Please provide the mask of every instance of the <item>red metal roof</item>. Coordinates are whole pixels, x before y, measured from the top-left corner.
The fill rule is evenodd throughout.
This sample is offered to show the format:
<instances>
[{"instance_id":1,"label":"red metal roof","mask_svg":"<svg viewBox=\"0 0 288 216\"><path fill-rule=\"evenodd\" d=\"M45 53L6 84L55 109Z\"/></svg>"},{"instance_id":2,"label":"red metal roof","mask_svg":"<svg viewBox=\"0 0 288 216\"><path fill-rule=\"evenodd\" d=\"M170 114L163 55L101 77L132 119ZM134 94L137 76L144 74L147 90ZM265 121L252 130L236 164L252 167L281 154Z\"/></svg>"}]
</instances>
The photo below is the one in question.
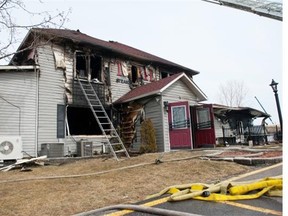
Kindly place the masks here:
<instances>
[{"instance_id":1,"label":"red metal roof","mask_svg":"<svg viewBox=\"0 0 288 216\"><path fill-rule=\"evenodd\" d=\"M31 32L44 34L50 36L50 35L56 38L61 38L66 40L70 40L74 43L85 45L93 46L96 48L109 52L118 53L118 54L135 58L135 59L145 61L150 64L153 63L157 63L166 66L172 67L179 72L185 71L191 74L191 75L195 75L199 73L199 72L177 64L159 57L140 50L123 44L118 42L101 40L82 33L79 31L64 29L37 28L33 28L28 34L28 36Z\"/></svg>"}]
</instances>

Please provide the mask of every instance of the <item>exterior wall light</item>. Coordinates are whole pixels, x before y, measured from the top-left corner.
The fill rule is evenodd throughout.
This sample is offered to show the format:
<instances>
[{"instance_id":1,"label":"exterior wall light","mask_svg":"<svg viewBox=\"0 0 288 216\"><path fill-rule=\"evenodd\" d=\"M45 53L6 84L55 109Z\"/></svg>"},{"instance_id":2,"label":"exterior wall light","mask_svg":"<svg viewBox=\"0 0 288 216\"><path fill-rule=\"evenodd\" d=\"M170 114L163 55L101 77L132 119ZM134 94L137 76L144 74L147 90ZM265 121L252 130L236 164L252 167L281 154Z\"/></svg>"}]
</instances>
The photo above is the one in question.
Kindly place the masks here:
<instances>
[{"instance_id":1,"label":"exterior wall light","mask_svg":"<svg viewBox=\"0 0 288 216\"><path fill-rule=\"evenodd\" d=\"M164 101L163 103L164 107L164 109L167 113L168 111L168 103L169 105L168 101Z\"/></svg>"}]
</instances>

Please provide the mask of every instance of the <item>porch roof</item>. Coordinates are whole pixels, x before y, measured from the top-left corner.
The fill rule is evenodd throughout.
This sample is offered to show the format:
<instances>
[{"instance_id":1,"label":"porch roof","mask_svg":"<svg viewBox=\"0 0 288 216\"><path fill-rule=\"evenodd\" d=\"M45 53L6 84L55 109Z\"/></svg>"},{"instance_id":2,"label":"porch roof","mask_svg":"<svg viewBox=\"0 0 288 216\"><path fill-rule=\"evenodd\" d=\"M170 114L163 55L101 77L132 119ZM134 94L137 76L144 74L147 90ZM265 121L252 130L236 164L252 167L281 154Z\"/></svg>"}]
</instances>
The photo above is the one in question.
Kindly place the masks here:
<instances>
[{"instance_id":1,"label":"porch roof","mask_svg":"<svg viewBox=\"0 0 288 216\"><path fill-rule=\"evenodd\" d=\"M114 104L117 104L129 102L135 100L149 96L160 94L177 81L181 79L188 87L197 97L199 101L202 101L207 100L207 97L195 83L184 73L178 73L160 80L138 87L132 90L115 101Z\"/></svg>"},{"instance_id":2,"label":"porch roof","mask_svg":"<svg viewBox=\"0 0 288 216\"><path fill-rule=\"evenodd\" d=\"M253 108L249 107L231 107L223 105L217 104L212 104L213 108L214 114L221 116L230 116L234 114L238 114L253 118L261 118L261 117L265 118L269 118L271 116L268 114Z\"/></svg>"}]
</instances>

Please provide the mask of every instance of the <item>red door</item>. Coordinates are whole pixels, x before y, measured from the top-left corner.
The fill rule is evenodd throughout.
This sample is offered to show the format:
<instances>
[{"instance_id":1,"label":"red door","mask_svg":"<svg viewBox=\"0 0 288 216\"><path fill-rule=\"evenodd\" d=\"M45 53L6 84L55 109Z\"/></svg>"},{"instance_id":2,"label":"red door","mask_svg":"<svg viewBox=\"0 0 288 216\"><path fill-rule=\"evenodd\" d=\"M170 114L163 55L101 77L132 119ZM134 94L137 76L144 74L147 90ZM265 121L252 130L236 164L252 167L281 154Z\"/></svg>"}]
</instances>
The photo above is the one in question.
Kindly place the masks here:
<instances>
[{"instance_id":1,"label":"red door","mask_svg":"<svg viewBox=\"0 0 288 216\"><path fill-rule=\"evenodd\" d=\"M192 144L191 134L190 121L190 110L189 105L187 100L183 102L169 103L168 108L169 131L170 141L170 148L172 149L187 148L191 148Z\"/></svg>"},{"instance_id":2,"label":"red door","mask_svg":"<svg viewBox=\"0 0 288 216\"><path fill-rule=\"evenodd\" d=\"M204 105L193 107L192 109L193 129L194 147L213 147L216 143L215 131L214 124L214 120L213 109L212 104L202 104Z\"/></svg>"}]
</instances>

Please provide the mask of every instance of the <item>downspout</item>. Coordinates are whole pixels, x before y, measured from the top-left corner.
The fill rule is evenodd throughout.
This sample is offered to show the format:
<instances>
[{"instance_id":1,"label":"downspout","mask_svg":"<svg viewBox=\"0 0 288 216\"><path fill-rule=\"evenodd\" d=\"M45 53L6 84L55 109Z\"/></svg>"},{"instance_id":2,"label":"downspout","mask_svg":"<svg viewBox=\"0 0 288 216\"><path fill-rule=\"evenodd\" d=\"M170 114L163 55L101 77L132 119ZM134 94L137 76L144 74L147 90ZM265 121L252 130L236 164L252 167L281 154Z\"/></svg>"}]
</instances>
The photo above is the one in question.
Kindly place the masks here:
<instances>
[{"instance_id":1,"label":"downspout","mask_svg":"<svg viewBox=\"0 0 288 216\"><path fill-rule=\"evenodd\" d=\"M161 94L160 97L160 105L162 120L162 131L164 144L163 149L164 152L166 152L167 148L166 150L166 145L165 140L167 139L165 139L167 135L165 132L165 121L164 123L165 117L165 110L163 108L163 94ZM169 146L170 146L169 134L168 134L168 138ZM169 133L169 131L167 132Z\"/></svg>"},{"instance_id":2,"label":"downspout","mask_svg":"<svg viewBox=\"0 0 288 216\"><path fill-rule=\"evenodd\" d=\"M35 156L38 156L38 132L39 116L39 69L38 71L35 64L34 66L34 71L36 75L36 104L35 121Z\"/></svg>"}]
</instances>

